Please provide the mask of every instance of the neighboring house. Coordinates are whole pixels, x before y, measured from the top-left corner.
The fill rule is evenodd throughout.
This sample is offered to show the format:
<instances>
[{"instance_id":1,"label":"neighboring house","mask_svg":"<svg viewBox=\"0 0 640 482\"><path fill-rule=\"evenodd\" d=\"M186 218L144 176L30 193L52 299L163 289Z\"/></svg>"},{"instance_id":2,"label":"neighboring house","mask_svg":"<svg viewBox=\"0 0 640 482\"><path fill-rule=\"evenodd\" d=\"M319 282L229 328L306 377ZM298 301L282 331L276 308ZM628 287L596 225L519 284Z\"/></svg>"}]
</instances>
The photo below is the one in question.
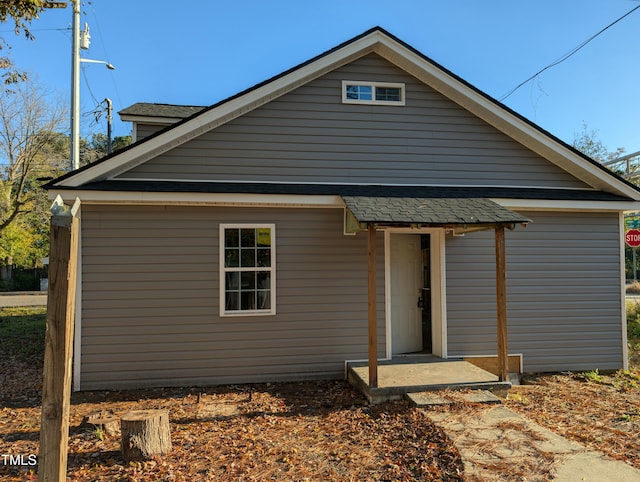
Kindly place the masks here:
<instances>
[{"instance_id":1,"label":"neighboring house","mask_svg":"<svg viewBox=\"0 0 640 482\"><path fill-rule=\"evenodd\" d=\"M135 121L136 144L51 182L47 189L70 203L79 198L81 231L74 368L75 389L92 389L255 382L343 377L345 361L368 358L368 237L373 233L378 253L376 275L377 354L381 359L408 352L429 352L443 358L496 355L496 259L493 226L515 228L505 231L509 354L521 355L524 372L622 368L626 363L622 221L624 210L638 209L640 190L460 79L381 28L375 28L291 70L208 108L138 104L122 112L123 118Z\"/></svg>"},{"instance_id":2,"label":"neighboring house","mask_svg":"<svg viewBox=\"0 0 640 482\"><path fill-rule=\"evenodd\" d=\"M132 141L135 142L153 134L168 126L172 125L205 109L205 106L192 106L143 103L136 103L118 113L122 121L131 121L133 126L132 131Z\"/></svg>"}]
</instances>

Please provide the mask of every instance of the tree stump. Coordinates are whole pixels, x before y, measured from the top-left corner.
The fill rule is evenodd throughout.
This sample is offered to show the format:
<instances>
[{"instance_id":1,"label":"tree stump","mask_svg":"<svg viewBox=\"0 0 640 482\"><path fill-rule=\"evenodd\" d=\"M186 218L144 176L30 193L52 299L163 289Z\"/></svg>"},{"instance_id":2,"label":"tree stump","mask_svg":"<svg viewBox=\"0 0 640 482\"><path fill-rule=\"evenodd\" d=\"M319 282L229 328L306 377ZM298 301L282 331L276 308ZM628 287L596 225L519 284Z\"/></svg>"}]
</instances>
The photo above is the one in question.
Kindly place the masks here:
<instances>
[{"instance_id":1,"label":"tree stump","mask_svg":"<svg viewBox=\"0 0 640 482\"><path fill-rule=\"evenodd\" d=\"M140 410L129 412L121 417L121 448L123 457L126 462L134 460L147 460L156 454L165 454L171 451L171 442L168 410Z\"/></svg>"},{"instance_id":2,"label":"tree stump","mask_svg":"<svg viewBox=\"0 0 640 482\"><path fill-rule=\"evenodd\" d=\"M117 435L120 430L120 421L112 411L106 410L101 410L93 413L84 418L82 424L83 426L92 425L103 432L105 434L111 436Z\"/></svg>"}]
</instances>

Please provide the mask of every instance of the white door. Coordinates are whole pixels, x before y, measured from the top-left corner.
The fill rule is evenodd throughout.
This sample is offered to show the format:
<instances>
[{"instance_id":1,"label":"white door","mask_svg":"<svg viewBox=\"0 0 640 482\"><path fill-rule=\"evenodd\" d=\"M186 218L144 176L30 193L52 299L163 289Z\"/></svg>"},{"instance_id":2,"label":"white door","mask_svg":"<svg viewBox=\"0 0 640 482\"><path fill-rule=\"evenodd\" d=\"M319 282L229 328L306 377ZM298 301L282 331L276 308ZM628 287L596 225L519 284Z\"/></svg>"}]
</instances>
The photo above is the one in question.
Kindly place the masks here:
<instances>
[{"instance_id":1,"label":"white door","mask_svg":"<svg viewBox=\"0 0 640 482\"><path fill-rule=\"evenodd\" d=\"M417 352L422 350L422 310L417 304L421 294L422 278L421 240L420 235L408 234L391 234L390 241L390 281L392 354Z\"/></svg>"}]
</instances>

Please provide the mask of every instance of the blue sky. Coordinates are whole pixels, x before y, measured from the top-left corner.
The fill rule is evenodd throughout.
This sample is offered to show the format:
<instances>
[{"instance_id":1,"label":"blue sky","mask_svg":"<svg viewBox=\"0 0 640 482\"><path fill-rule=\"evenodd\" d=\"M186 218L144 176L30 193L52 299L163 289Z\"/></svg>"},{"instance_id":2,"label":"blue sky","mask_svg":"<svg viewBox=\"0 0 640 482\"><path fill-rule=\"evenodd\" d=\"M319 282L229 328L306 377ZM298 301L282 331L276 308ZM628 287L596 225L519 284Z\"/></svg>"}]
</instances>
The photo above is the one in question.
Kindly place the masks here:
<instances>
[{"instance_id":1,"label":"blue sky","mask_svg":"<svg viewBox=\"0 0 640 482\"><path fill-rule=\"evenodd\" d=\"M111 97L116 112L137 102L209 105L234 94L336 46L374 26L380 26L498 100L523 81L640 4L640 0L402 0L386 1L195 0L189 3L163 0L85 0L82 5L82 23L88 22L92 38L90 50L81 52L83 57L108 61L117 67L114 72L95 64L84 64L81 79L81 112L93 112L96 103ZM640 150L640 8L602 34L566 61L546 71L506 99L505 104L570 144L585 123L611 151L621 146L629 153ZM12 45L11 54L18 66L27 71L53 93L69 98L71 73L71 7L48 10L31 25L36 38L34 43L13 35L10 24L0 25L0 35ZM91 115L82 115L82 134L106 131L106 121L91 126ZM114 135L127 135L131 124L121 122L115 115Z\"/></svg>"}]
</instances>

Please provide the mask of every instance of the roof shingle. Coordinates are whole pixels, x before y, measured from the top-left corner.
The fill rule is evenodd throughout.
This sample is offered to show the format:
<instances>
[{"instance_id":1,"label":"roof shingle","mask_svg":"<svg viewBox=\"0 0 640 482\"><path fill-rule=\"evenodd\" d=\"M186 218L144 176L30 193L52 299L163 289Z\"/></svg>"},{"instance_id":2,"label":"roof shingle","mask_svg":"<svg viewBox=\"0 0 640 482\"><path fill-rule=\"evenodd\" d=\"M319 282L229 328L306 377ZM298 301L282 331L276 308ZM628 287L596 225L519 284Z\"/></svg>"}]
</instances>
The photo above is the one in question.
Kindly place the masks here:
<instances>
[{"instance_id":1,"label":"roof shingle","mask_svg":"<svg viewBox=\"0 0 640 482\"><path fill-rule=\"evenodd\" d=\"M118 112L119 115L124 116L158 117L165 118L187 118L207 108L203 106L175 105L171 104L149 103L141 102L132 105Z\"/></svg>"},{"instance_id":2,"label":"roof shingle","mask_svg":"<svg viewBox=\"0 0 640 482\"><path fill-rule=\"evenodd\" d=\"M424 198L349 196L343 196L343 200L349 210L360 223L393 224L414 224L438 226L453 225L466 225L516 224L529 223L530 219L513 211L507 209L492 201L482 198Z\"/></svg>"}]
</instances>

